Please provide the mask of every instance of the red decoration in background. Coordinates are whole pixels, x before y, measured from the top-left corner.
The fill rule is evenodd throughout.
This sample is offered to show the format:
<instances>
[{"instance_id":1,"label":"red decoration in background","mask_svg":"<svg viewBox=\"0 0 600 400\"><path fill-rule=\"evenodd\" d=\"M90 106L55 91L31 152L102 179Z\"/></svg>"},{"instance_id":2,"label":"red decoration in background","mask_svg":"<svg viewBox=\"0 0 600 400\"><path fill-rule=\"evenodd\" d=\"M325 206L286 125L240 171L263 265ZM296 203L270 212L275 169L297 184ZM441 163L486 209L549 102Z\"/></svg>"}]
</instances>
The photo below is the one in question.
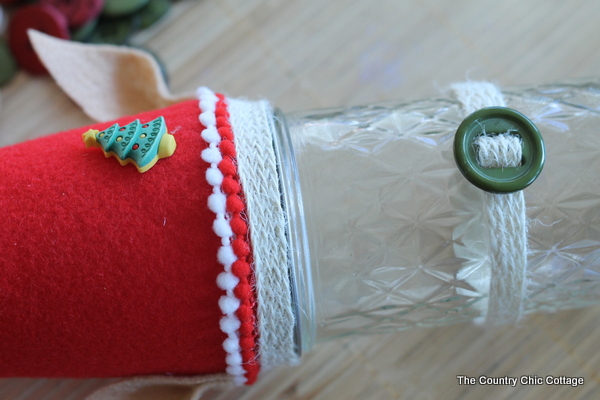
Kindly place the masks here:
<instances>
[{"instance_id":1,"label":"red decoration in background","mask_svg":"<svg viewBox=\"0 0 600 400\"><path fill-rule=\"evenodd\" d=\"M67 20L64 15L51 5L41 4L23 7L16 11L11 20L8 30L10 48L12 53L20 66L32 74L48 74L45 66L41 63L30 42L27 32L28 29L34 29L52 36L64 39L70 39Z\"/></svg>"},{"instance_id":2,"label":"red decoration in background","mask_svg":"<svg viewBox=\"0 0 600 400\"><path fill-rule=\"evenodd\" d=\"M104 0L41 0L40 4L50 5L54 7L67 18L68 25L73 28L79 28L91 20L98 17L104 5Z\"/></svg>"}]
</instances>

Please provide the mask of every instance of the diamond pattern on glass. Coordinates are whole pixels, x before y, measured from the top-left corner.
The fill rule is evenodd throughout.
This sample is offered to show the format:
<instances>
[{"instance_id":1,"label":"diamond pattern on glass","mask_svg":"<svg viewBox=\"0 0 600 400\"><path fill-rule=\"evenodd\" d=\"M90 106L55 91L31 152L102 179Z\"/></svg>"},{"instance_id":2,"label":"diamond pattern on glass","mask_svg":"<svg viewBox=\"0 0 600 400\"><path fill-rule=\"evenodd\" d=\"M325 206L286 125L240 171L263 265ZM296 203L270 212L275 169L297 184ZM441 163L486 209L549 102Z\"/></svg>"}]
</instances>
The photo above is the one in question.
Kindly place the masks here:
<instances>
[{"instance_id":1,"label":"diamond pattern on glass","mask_svg":"<svg viewBox=\"0 0 600 400\"><path fill-rule=\"evenodd\" d=\"M441 99L407 103L386 104L302 113L290 116L290 130L298 162L313 269L318 337L330 337L355 333L376 332L473 320L486 308L489 282L488 234L482 192L468 183L456 169L452 153L453 134L464 117L458 103ZM546 141L547 159L544 170L536 182L525 190L529 225L528 283L525 313L583 306L600 300L600 133L600 84L547 86L533 89L518 89L506 93L507 106L521 111L535 122Z\"/></svg>"}]
</instances>

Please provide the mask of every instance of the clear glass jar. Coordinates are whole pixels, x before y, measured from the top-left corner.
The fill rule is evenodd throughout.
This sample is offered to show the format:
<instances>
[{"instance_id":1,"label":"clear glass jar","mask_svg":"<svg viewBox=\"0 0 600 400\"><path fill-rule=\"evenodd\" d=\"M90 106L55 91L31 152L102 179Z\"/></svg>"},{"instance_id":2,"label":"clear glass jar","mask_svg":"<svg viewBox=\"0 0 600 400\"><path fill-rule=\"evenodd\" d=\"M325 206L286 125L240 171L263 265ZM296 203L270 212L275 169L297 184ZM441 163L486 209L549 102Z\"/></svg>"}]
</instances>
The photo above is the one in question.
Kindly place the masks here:
<instances>
[{"instance_id":1,"label":"clear glass jar","mask_svg":"<svg viewBox=\"0 0 600 400\"><path fill-rule=\"evenodd\" d=\"M315 342L352 334L386 332L418 326L434 326L471 321L481 316L486 309L490 275L489 232L484 216L483 192L470 184L456 168L452 148L454 133L464 117L458 101L446 98L399 102L279 115L280 129L275 141L280 163L284 197L289 223L289 234L298 324L298 342L303 351L309 350ZM526 313L581 307L600 302L600 81L512 89L504 92L507 106L523 113L537 125L546 143L546 164L540 176L525 192L529 224Z\"/></svg>"}]
</instances>

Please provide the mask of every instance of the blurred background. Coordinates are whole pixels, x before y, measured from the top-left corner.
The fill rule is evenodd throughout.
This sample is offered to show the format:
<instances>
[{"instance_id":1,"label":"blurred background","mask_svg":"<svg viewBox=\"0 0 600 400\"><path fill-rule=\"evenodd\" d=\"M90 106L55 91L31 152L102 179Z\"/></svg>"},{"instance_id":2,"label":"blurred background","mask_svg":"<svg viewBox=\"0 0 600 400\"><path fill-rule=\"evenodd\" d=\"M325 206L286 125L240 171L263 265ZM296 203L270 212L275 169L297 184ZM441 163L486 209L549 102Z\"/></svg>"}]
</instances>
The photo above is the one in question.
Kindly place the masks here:
<instances>
[{"instance_id":1,"label":"blurred background","mask_svg":"<svg viewBox=\"0 0 600 400\"><path fill-rule=\"evenodd\" d=\"M503 1L461 0L450 2L430 0L409 1L291 0L184 0L172 2L168 13L154 24L129 36L126 42L152 50L164 65L173 94L191 93L202 84L232 97L267 98L285 112L333 106L344 106L396 99L415 99L440 95L450 83L465 80L491 80L502 87L556 82L574 78L597 77L600 73L600 5L591 1ZM407 331L389 335L344 339L316 346L300 366L264 372L255 386L208 392L206 399L495 399L600 399L600 351L597 344L600 333L600 307L582 310L530 317L518 326L486 330L470 325ZM33 76L21 70L1 90L0 123L0 145L3 146L93 122L47 77ZM31 379L0 379L0 400L80 400L99 387L115 380ZM585 377L583 387L558 386L458 386L457 375L515 376L548 375ZM6 27L13 8L5 7L2 32Z\"/></svg>"}]
</instances>

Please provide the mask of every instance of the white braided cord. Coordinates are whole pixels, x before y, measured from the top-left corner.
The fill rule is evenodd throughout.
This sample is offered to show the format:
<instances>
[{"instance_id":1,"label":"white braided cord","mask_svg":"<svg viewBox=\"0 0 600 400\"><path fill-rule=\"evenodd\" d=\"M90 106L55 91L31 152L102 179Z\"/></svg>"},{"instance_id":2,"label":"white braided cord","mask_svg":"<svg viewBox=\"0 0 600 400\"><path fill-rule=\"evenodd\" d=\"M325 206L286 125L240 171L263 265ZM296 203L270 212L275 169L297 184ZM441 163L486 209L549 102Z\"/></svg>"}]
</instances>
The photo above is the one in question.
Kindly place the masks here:
<instances>
[{"instance_id":1,"label":"white braided cord","mask_svg":"<svg viewBox=\"0 0 600 400\"><path fill-rule=\"evenodd\" d=\"M512 193L504 194L485 193L486 211L490 229L490 244L492 265L491 270L488 307L485 317L486 324L497 325L516 322L521 318L523 310L523 300L526 294L527 240L527 221L525 200L523 190ZM475 142L478 151L477 160L482 167L517 167L521 161L522 149L521 140L508 132L499 135L489 136L483 132L483 136L478 137ZM485 107L498 106L506 107L503 95L493 83L471 81L452 85L451 89L467 115Z\"/></svg>"}]
</instances>

